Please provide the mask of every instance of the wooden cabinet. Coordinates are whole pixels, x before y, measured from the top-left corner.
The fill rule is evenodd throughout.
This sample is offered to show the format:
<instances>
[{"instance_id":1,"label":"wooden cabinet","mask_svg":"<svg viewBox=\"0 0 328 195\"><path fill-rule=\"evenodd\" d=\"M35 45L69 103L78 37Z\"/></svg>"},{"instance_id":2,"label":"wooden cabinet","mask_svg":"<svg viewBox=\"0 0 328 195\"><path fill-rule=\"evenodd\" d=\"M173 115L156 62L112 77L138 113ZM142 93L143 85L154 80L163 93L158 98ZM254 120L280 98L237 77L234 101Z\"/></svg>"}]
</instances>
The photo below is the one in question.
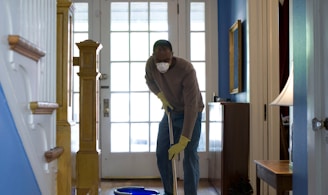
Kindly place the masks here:
<instances>
[{"instance_id":1,"label":"wooden cabinet","mask_svg":"<svg viewBox=\"0 0 328 195\"><path fill-rule=\"evenodd\" d=\"M214 186L219 194L226 195L228 194L230 188L237 184L242 179L248 179L249 155L249 103L211 102L209 105L209 177L210 181Z\"/></svg>"}]
</instances>

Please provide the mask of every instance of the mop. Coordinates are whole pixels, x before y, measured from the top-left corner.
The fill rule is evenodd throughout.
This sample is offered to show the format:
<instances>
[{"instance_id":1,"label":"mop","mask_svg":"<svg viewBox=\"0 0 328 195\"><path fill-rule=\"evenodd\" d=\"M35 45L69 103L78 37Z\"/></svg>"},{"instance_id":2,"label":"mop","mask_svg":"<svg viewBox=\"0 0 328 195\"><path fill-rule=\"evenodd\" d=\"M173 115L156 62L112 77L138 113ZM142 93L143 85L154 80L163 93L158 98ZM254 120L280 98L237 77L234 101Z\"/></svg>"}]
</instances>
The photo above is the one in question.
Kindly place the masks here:
<instances>
[{"instance_id":1,"label":"mop","mask_svg":"<svg viewBox=\"0 0 328 195\"><path fill-rule=\"evenodd\" d=\"M171 161L172 161L172 165L173 179L173 195L178 195L177 177L176 168L176 164L175 157L173 157ZM171 147L174 143L173 128L171 117L171 115L169 111L167 112L169 128L170 143Z\"/></svg>"}]
</instances>

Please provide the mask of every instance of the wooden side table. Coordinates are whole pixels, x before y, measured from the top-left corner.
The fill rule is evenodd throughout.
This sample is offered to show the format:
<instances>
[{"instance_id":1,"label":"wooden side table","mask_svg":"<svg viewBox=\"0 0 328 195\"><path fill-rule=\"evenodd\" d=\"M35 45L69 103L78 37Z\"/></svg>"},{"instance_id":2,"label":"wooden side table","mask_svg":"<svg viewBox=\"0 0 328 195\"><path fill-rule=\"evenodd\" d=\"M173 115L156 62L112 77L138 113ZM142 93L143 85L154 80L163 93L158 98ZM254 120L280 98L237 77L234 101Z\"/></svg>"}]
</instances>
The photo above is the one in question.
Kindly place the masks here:
<instances>
[{"instance_id":1,"label":"wooden side table","mask_svg":"<svg viewBox=\"0 0 328 195\"><path fill-rule=\"evenodd\" d=\"M289 160L255 160L256 168L256 185L257 195L260 195L260 179L264 181L272 187L276 189L277 195L282 195L287 191L293 190L292 189L292 171L289 167Z\"/></svg>"}]
</instances>

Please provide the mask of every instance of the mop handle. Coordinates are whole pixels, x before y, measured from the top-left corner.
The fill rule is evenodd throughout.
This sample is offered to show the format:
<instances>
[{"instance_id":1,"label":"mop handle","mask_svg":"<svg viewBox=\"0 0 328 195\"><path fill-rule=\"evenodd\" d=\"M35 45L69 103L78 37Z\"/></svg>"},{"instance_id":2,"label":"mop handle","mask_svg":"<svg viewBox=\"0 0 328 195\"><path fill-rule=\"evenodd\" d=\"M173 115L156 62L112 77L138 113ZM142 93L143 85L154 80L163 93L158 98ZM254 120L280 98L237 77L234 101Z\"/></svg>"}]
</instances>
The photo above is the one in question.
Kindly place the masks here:
<instances>
[{"instance_id":1,"label":"mop handle","mask_svg":"<svg viewBox=\"0 0 328 195\"><path fill-rule=\"evenodd\" d=\"M173 181L173 195L178 195L177 177L176 168L176 164L175 157L173 157L172 162ZM171 117L171 116L170 112L167 112L169 128L170 143L171 147L174 143L173 128Z\"/></svg>"}]
</instances>

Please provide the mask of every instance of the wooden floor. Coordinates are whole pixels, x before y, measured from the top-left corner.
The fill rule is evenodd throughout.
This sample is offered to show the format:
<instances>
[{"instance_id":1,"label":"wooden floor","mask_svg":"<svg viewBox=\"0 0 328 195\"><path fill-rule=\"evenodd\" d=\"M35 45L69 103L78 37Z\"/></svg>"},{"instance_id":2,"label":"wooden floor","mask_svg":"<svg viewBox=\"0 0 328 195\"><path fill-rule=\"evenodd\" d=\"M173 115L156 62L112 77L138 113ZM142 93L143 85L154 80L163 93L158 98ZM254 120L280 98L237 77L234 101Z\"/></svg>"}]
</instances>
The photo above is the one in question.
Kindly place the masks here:
<instances>
[{"instance_id":1,"label":"wooden floor","mask_svg":"<svg viewBox=\"0 0 328 195\"><path fill-rule=\"evenodd\" d=\"M114 189L118 187L137 186L142 186L150 190L155 190L159 191L161 195L164 193L163 190L162 184L160 180L161 179L151 179L153 180L147 179L142 179L138 180L137 179L133 180L102 180L101 183L101 190L100 195L114 195ZM207 179L203 179L205 180L201 180L199 186L197 194L200 195L218 195L218 194L208 181ZM183 188L183 181L179 180L181 181L178 181L178 194L180 195L184 195Z\"/></svg>"}]
</instances>

